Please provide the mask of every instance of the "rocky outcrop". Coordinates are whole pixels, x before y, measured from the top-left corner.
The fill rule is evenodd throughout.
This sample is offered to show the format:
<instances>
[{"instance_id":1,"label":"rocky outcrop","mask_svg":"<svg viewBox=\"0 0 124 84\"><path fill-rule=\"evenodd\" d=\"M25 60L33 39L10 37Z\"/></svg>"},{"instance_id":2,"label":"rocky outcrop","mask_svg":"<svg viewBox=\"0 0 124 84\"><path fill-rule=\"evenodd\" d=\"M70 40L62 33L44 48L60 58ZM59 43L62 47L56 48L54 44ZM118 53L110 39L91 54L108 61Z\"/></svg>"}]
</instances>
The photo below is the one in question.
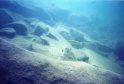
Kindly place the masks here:
<instances>
[{"instance_id":1,"label":"rocky outcrop","mask_svg":"<svg viewBox=\"0 0 124 84\"><path fill-rule=\"evenodd\" d=\"M87 62L89 61L89 56L85 54L79 55L77 54L80 52L75 52L74 54L74 52L70 47L66 46L62 49L62 55L61 59L63 60L70 61L78 61L76 62L80 61Z\"/></svg>"},{"instance_id":2,"label":"rocky outcrop","mask_svg":"<svg viewBox=\"0 0 124 84\"><path fill-rule=\"evenodd\" d=\"M40 37L34 36L32 39L32 41L42 45L49 46L50 45L48 41L47 40Z\"/></svg>"},{"instance_id":3,"label":"rocky outcrop","mask_svg":"<svg viewBox=\"0 0 124 84\"><path fill-rule=\"evenodd\" d=\"M57 36L56 38L53 34L49 33L46 35L46 36L50 38L58 41Z\"/></svg>"},{"instance_id":4,"label":"rocky outcrop","mask_svg":"<svg viewBox=\"0 0 124 84\"><path fill-rule=\"evenodd\" d=\"M88 48L92 49L98 53L102 55L107 57L112 53L114 53L114 49L113 49L110 47L101 43L96 41L88 40L87 39L85 35L86 34L83 34L79 32L72 29L71 28L70 32L61 31L60 33L72 46L72 47L77 49Z\"/></svg>"},{"instance_id":5,"label":"rocky outcrop","mask_svg":"<svg viewBox=\"0 0 124 84\"><path fill-rule=\"evenodd\" d=\"M11 27L15 29L13 30L15 30L17 35L21 35L26 36L28 33L28 28L26 27L28 27L25 22L21 21L16 21L18 22L15 22L5 25L5 27Z\"/></svg>"},{"instance_id":6,"label":"rocky outcrop","mask_svg":"<svg viewBox=\"0 0 124 84\"><path fill-rule=\"evenodd\" d=\"M74 54L71 49L72 48L70 48L67 46L65 46L62 50L62 59L68 61L66 60L71 61L75 61L76 59L75 55Z\"/></svg>"},{"instance_id":7,"label":"rocky outcrop","mask_svg":"<svg viewBox=\"0 0 124 84\"><path fill-rule=\"evenodd\" d=\"M111 56L111 53L114 53L114 49L113 49L110 47L105 45L98 42L93 42L95 43L91 43L85 47L92 49L96 52L106 57Z\"/></svg>"},{"instance_id":8,"label":"rocky outcrop","mask_svg":"<svg viewBox=\"0 0 124 84\"><path fill-rule=\"evenodd\" d=\"M79 49L85 48L83 47L85 46L84 42L80 42L75 40L70 40L68 41L74 48Z\"/></svg>"},{"instance_id":9,"label":"rocky outcrop","mask_svg":"<svg viewBox=\"0 0 124 84\"><path fill-rule=\"evenodd\" d=\"M40 36L46 33L48 33L49 29L50 28L40 27L42 26L37 26L34 31L34 34L38 36Z\"/></svg>"},{"instance_id":10,"label":"rocky outcrop","mask_svg":"<svg viewBox=\"0 0 124 84\"><path fill-rule=\"evenodd\" d=\"M77 59L79 61L88 62L89 60L89 56L85 55L81 55L83 56L78 56Z\"/></svg>"},{"instance_id":11,"label":"rocky outcrop","mask_svg":"<svg viewBox=\"0 0 124 84\"><path fill-rule=\"evenodd\" d=\"M71 44L74 48L79 49L84 48L84 47L88 42L84 37L84 35L79 33L80 32L75 31L72 29L71 28L70 32L61 31L60 34Z\"/></svg>"},{"instance_id":12,"label":"rocky outcrop","mask_svg":"<svg viewBox=\"0 0 124 84\"><path fill-rule=\"evenodd\" d=\"M124 78L120 75L110 71L101 69L97 67L97 68L90 65L86 63L80 62L73 62L59 61L52 59L46 58L41 54L33 53L26 50L4 40L0 39L0 72L1 76L0 77L0 84L91 84L89 83L96 84L123 84L124 82Z\"/></svg>"},{"instance_id":13,"label":"rocky outcrop","mask_svg":"<svg viewBox=\"0 0 124 84\"><path fill-rule=\"evenodd\" d=\"M3 37L14 38L16 34L15 30L12 28L4 28L0 29L0 36Z\"/></svg>"}]
</instances>

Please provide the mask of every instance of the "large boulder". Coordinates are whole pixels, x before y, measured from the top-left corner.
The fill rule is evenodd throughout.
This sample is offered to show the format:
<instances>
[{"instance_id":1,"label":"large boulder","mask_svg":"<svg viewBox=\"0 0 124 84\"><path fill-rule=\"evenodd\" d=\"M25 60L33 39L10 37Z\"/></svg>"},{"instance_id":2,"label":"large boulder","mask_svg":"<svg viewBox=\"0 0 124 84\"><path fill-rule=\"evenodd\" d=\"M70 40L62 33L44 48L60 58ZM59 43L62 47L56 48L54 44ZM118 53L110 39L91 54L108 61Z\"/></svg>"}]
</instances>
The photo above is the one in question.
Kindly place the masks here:
<instances>
[{"instance_id":1,"label":"large boulder","mask_svg":"<svg viewBox=\"0 0 124 84\"><path fill-rule=\"evenodd\" d=\"M62 58L63 60L74 61L76 60L76 58L70 47L66 46L64 46L64 48L62 50Z\"/></svg>"},{"instance_id":2,"label":"large boulder","mask_svg":"<svg viewBox=\"0 0 124 84\"><path fill-rule=\"evenodd\" d=\"M71 44L74 48L79 49L83 48L86 44L87 43L89 42L84 38L84 35L72 29L71 28L70 32L61 31L60 34Z\"/></svg>"},{"instance_id":3,"label":"large boulder","mask_svg":"<svg viewBox=\"0 0 124 84\"><path fill-rule=\"evenodd\" d=\"M0 36L3 37L14 38L16 34L15 30L12 28L4 28L0 29Z\"/></svg>"},{"instance_id":4,"label":"large boulder","mask_svg":"<svg viewBox=\"0 0 124 84\"><path fill-rule=\"evenodd\" d=\"M87 42L86 39L85 39L83 34L75 30L71 29L70 31L70 35L74 38L72 39L79 42Z\"/></svg>"},{"instance_id":5,"label":"large boulder","mask_svg":"<svg viewBox=\"0 0 124 84\"><path fill-rule=\"evenodd\" d=\"M75 55L76 59L76 60L82 62L80 61L85 62L89 63L89 59L90 59L89 55L82 51L83 50L77 49L73 51Z\"/></svg>"},{"instance_id":6,"label":"large boulder","mask_svg":"<svg viewBox=\"0 0 124 84\"><path fill-rule=\"evenodd\" d=\"M70 40L74 39L70 34L69 32L63 31L58 32L61 34L59 35L62 35L67 41Z\"/></svg>"},{"instance_id":7,"label":"large boulder","mask_svg":"<svg viewBox=\"0 0 124 84\"><path fill-rule=\"evenodd\" d=\"M34 34L38 36L40 36L44 34L48 33L49 29L49 28L38 26L37 26L34 31Z\"/></svg>"},{"instance_id":8,"label":"large boulder","mask_svg":"<svg viewBox=\"0 0 124 84\"><path fill-rule=\"evenodd\" d=\"M3 26L14 21L12 17L8 12L7 10L1 9L0 10L0 29L2 25Z\"/></svg>"},{"instance_id":9,"label":"large boulder","mask_svg":"<svg viewBox=\"0 0 124 84\"><path fill-rule=\"evenodd\" d=\"M116 73L106 70L96 67L90 65L86 63L81 62L63 61L56 60L48 58L46 58L41 54L30 52L13 44L6 41L2 39L0 39L0 84L92 84L124 84L124 78L120 75Z\"/></svg>"},{"instance_id":10,"label":"large boulder","mask_svg":"<svg viewBox=\"0 0 124 84\"><path fill-rule=\"evenodd\" d=\"M14 22L4 26L9 27L11 27L15 29L17 35L21 35L26 36L28 33L28 27L26 23L22 21L17 21L19 22Z\"/></svg>"},{"instance_id":11,"label":"large boulder","mask_svg":"<svg viewBox=\"0 0 124 84\"><path fill-rule=\"evenodd\" d=\"M69 40L69 43L74 47L72 48L80 49L84 47L84 43L82 42L81 42L74 40Z\"/></svg>"},{"instance_id":12,"label":"large boulder","mask_svg":"<svg viewBox=\"0 0 124 84\"><path fill-rule=\"evenodd\" d=\"M57 40L58 42L58 38L53 35L54 34L48 33L46 36L54 40Z\"/></svg>"},{"instance_id":13,"label":"large boulder","mask_svg":"<svg viewBox=\"0 0 124 84\"><path fill-rule=\"evenodd\" d=\"M93 50L94 51L100 54L105 57L108 57L112 55L113 53L114 55L114 49L106 45L99 42L89 42L89 43L86 47Z\"/></svg>"}]
</instances>

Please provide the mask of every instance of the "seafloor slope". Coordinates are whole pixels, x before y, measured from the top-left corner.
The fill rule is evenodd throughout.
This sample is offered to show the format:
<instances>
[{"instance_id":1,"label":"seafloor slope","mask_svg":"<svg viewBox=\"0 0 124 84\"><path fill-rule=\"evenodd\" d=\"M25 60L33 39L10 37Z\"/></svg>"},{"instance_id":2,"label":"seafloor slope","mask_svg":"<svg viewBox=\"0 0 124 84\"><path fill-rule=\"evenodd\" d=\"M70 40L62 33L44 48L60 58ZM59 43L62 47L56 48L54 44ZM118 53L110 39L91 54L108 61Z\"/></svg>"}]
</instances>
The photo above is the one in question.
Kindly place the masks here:
<instances>
[{"instance_id":1,"label":"seafloor slope","mask_svg":"<svg viewBox=\"0 0 124 84\"><path fill-rule=\"evenodd\" d=\"M1 24L0 27L0 84L123 84L124 82L124 76L123 78L124 69L123 67L119 65L115 58L111 59L110 56L113 55L114 51L111 47L104 45L97 41L92 39L82 32L77 30L78 29L68 27L63 24L58 24L54 26L51 26L35 18L27 18L18 14L9 11L5 9L0 9L0 17L3 19L0 19Z\"/></svg>"},{"instance_id":2,"label":"seafloor slope","mask_svg":"<svg viewBox=\"0 0 124 84\"><path fill-rule=\"evenodd\" d=\"M0 39L0 61L0 75L1 73L0 82L2 84L123 84L124 82L124 78L120 75L111 71L102 69L97 67L95 67L84 62L65 61L49 58L41 54L35 53L36 52L31 52L20 47L2 39ZM53 53L55 53L54 51Z\"/></svg>"}]
</instances>

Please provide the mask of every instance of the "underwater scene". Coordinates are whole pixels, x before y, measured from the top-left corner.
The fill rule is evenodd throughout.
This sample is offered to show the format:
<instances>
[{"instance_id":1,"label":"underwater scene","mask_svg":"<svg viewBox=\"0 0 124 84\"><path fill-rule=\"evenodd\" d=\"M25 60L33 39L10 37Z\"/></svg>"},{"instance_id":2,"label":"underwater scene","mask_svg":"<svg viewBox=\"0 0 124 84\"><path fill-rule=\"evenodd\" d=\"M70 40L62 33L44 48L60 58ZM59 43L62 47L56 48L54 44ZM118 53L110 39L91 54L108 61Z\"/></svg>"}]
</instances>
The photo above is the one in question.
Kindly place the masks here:
<instances>
[{"instance_id":1,"label":"underwater scene","mask_svg":"<svg viewBox=\"0 0 124 84\"><path fill-rule=\"evenodd\" d=\"M0 84L124 84L124 0L0 0Z\"/></svg>"}]
</instances>

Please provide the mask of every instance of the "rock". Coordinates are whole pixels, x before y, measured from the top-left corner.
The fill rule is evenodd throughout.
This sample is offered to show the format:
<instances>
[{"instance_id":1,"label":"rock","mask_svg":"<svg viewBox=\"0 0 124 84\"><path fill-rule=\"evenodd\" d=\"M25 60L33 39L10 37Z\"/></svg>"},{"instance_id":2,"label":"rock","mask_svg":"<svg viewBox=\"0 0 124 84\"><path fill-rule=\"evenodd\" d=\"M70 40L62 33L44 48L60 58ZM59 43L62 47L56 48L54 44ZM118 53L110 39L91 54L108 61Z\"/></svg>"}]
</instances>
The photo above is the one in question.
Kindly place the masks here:
<instances>
[{"instance_id":1,"label":"rock","mask_svg":"<svg viewBox=\"0 0 124 84\"><path fill-rule=\"evenodd\" d=\"M38 36L40 36L48 32L50 30L47 28L42 28L41 26L37 26L35 30L34 29L34 34Z\"/></svg>"},{"instance_id":2,"label":"rock","mask_svg":"<svg viewBox=\"0 0 124 84\"><path fill-rule=\"evenodd\" d=\"M41 41L40 42L41 44L49 46L47 45L50 45L48 41L42 38L40 38Z\"/></svg>"},{"instance_id":3,"label":"rock","mask_svg":"<svg viewBox=\"0 0 124 84\"><path fill-rule=\"evenodd\" d=\"M46 58L44 55L36 53L31 52L24 49L0 38L0 78L0 84L92 84L124 84L124 77L118 74L108 70L106 70L99 68L93 67L93 66L86 63L81 62L65 61L55 60L57 59Z\"/></svg>"},{"instance_id":4,"label":"rock","mask_svg":"<svg viewBox=\"0 0 124 84\"><path fill-rule=\"evenodd\" d=\"M5 26L10 27L11 27L15 29L17 35L21 35L26 36L28 33L28 29L26 23L22 21L17 22L11 23Z\"/></svg>"},{"instance_id":5,"label":"rock","mask_svg":"<svg viewBox=\"0 0 124 84\"><path fill-rule=\"evenodd\" d=\"M87 62L89 61L89 56L85 55L81 55L83 56L78 56L77 59L78 61L82 61Z\"/></svg>"},{"instance_id":6,"label":"rock","mask_svg":"<svg viewBox=\"0 0 124 84\"><path fill-rule=\"evenodd\" d=\"M70 44L74 47L72 48L80 49L84 47L84 43L83 42L79 42L74 40L69 40L69 43L72 43Z\"/></svg>"},{"instance_id":7,"label":"rock","mask_svg":"<svg viewBox=\"0 0 124 84\"><path fill-rule=\"evenodd\" d=\"M65 31L61 31L60 34L61 35L68 41L69 40L75 39L70 35L70 33Z\"/></svg>"},{"instance_id":8,"label":"rock","mask_svg":"<svg viewBox=\"0 0 124 84\"><path fill-rule=\"evenodd\" d=\"M62 50L63 54L62 59L65 60L75 61L76 59L75 55L74 54L71 49L72 48L70 48L67 46L65 46Z\"/></svg>"},{"instance_id":9,"label":"rock","mask_svg":"<svg viewBox=\"0 0 124 84\"><path fill-rule=\"evenodd\" d=\"M61 35L71 44L74 48L79 48L80 44L79 46L79 42L76 41L75 42L74 37L71 36L70 33L63 31L61 31L60 34Z\"/></svg>"},{"instance_id":10,"label":"rock","mask_svg":"<svg viewBox=\"0 0 124 84\"><path fill-rule=\"evenodd\" d=\"M98 42L89 42L89 44L85 47L89 48L98 53L105 57L111 56L112 54L113 52L114 54L114 49L113 49L110 47L106 45L102 44Z\"/></svg>"},{"instance_id":11,"label":"rock","mask_svg":"<svg viewBox=\"0 0 124 84\"><path fill-rule=\"evenodd\" d=\"M84 38L84 35L81 34L77 32L72 29L71 29L69 33L64 31L61 31L60 34L71 44L74 48L79 49L83 48L87 42Z\"/></svg>"},{"instance_id":12,"label":"rock","mask_svg":"<svg viewBox=\"0 0 124 84\"><path fill-rule=\"evenodd\" d=\"M73 40L80 42L88 42L84 39L84 35L72 29L70 30L70 34L73 38Z\"/></svg>"},{"instance_id":13,"label":"rock","mask_svg":"<svg viewBox=\"0 0 124 84\"><path fill-rule=\"evenodd\" d=\"M0 36L4 37L13 38L15 37L16 33L14 29L12 28L3 28L1 29L0 30Z\"/></svg>"},{"instance_id":14,"label":"rock","mask_svg":"<svg viewBox=\"0 0 124 84\"><path fill-rule=\"evenodd\" d=\"M0 9L0 27L5 25L14 21L12 17L6 10L2 9Z\"/></svg>"},{"instance_id":15,"label":"rock","mask_svg":"<svg viewBox=\"0 0 124 84\"><path fill-rule=\"evenodd\" d=\"M39 44L46 45L44 46L49 46L50 45L48 41L40 37L35 37L37 38L33 38L33 41Z\"/></svg>"},{"instance_id":16,"label":"rock","mask_svg":"<svg viewBox=\"0 0 124 84\"><path fill-rule=\"evenodd\" d=\"M81 61L86 62L88 63L89 61L89 56L84 52L81 50L80 52L80 49L75 50L74 52L77 62Z\"/></svg>"},{"instance_id":17,"label":"rock","mask_svg":"<svg viewBox=\"0 0 124 84\"><path fill-rule=\"evenodd\" d=\"M27 49L27 50L31 51L35 50L33 48L33 44L30 44Z\"/></svg>"},{"instance_id":18,"label":"rock","mask_svg":"<svg viewBox=\"0 0 124 84\"><path fill-rule=\"evenodd\" d=\"M50 34L45 35L50 38L58 41L58 40L53 34L49 33Z\"/></svg>"}]
</instances>

